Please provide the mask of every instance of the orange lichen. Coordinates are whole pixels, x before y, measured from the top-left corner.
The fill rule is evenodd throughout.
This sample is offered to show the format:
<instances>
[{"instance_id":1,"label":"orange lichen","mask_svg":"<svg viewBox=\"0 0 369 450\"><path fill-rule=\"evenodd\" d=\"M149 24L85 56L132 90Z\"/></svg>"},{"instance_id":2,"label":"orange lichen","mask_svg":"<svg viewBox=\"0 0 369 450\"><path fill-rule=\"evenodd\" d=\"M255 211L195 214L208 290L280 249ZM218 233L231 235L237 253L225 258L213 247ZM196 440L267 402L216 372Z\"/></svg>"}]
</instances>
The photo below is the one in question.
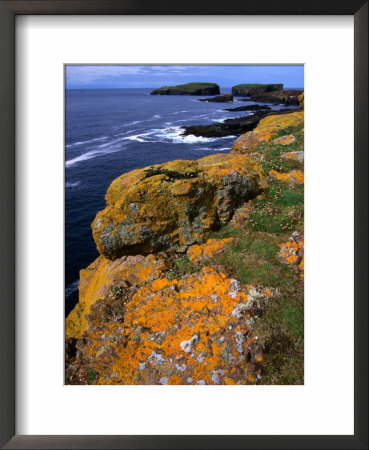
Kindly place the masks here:
<instances>
[{"instance_id":1,"label":"orange lichen","mask_svg":"<svg viewBox=\"0 0 369 450\"><path fill-rule=\"evenodd\" d=\"M304 175L302 171L296 170L286 173L282 173L278 172L275 170L271 170L269 173L270 177L281 182L292 184L304 184Z\"/></svg>"},{"instance_id":2,"label":"orange lichen","mask_svg":"<svg viewBox=\"0 0 369 450\"><path fill-rule=\"evenodd\" d=\"M177 248L182 249L194 243L201 243L206 233L219 223L225 224L230 220L236 207L249 199L266 186L265 176L259 164L246 155L216 154L193 161L178 160L151 166L125 174L113 181L106 194L107 207L99 212L92 224L93 235L99 253L110 259L114 259L120 255L133 253L148 254L164 248Z\"/></svg>"},{"instance_id":3,"label":"orange lichen","mask_svg":"<svg viewBox=\"0 0 369 450\"><path fill-rule=\"evenodd\" d=\"M294 160L302 163L304 160L304 152L302 151L297 151L295 152L288 152L283 154L282 157L283 157L290 160Z\"/></svg>"},{"instance_id":4,"label":"orange lichen","mask_svg":"<svg viewBox=\"0 0 369 450\"><path fill-rule=\"evenodd\" d=\"M303 237L299 232L294 232L287 242L279 244L280 249L277 255L278 259L282 262L293 266L296 271L297 271L302 279L304 279L304 242Z\"/></svg>"},{"instance_id":5,"label":"orange lichen","mask_svg":"<svg viewBox=\"0 0 369 450\"><path fill-rule=\"evenodd\" d=\"M289 134L278 138L273 141L275 143L273 144L282 145L289 145L297 140L293 134Z\"/></svg>"},{"instance_id":6,"label":"orange lichen","mask_svg":"<svg viewBox=\"0 0 369 450\"><path fill-rule=\"evenodd\" d=\"M190 261L194 263L197 263L203 260L206 260L210 258L214 255L223 252L226 246L230 243L235 240L232 238L227 238L223 239L208 239L206 243L199 245L193 245L187 249L187 255Z\"/></svg>"},{"instance_id":7,"label":"orange lichen","mask_svg":"<svg viewBox=\"0 0 369 450\"><path fill-rule=\"evenodd\" d=\"M260 145L264 143L269 142L276 137L280 130L292 126L298 126L304 122L304 112L295 112L295 113L271 115L261 120L255 129L240 136L233 144L230 153L241 154L250 152L254 150ZM294 142L295 138L292 134L281 138L276 139L273 143L287 145Z\"/></svg>"},{"instance_id":8,"label":"orange lichen","mask_svg":"<svg viewBox=\"0 0 369 450\"><path fill-rule=\"evenodd\" d=\"M258 310L272 292L267 289L260 291L251 286L243 287L236 280L224 277L212 267L204 267L201 272L171 281L167 279L153 281L138 289L127 303L123 322L109 322L96 326L93 317L89 316L89 323L94 325L86 331L79 348L86 365L99 374L95 383L103 384L134 384L254 384L260 373L258 354L254 356L254 346L255 338L248 322L252 315L255 304ZM92 314L97 313L97 306L93 307Z\"/></svg>"},{"instance_id":9,"label":"orange lichen","mask_svg":"<svg viewBox=\"0 0 369 450\"><path fill-rule=\"evenodd\" d=\"M86 268L80 271L79 290L79 302L66 319L66 337L72 337L76 338L80 337L87 328L87 323L85 317L89 312L92 305L98 300L104 297L111 286L121 286L134 285L138 286L162 276L168 268L170 264L164 257L159 254L158 255L138 256L132 256L124 257L111 261L101 256Z\"/></svg>"}]
</instances>

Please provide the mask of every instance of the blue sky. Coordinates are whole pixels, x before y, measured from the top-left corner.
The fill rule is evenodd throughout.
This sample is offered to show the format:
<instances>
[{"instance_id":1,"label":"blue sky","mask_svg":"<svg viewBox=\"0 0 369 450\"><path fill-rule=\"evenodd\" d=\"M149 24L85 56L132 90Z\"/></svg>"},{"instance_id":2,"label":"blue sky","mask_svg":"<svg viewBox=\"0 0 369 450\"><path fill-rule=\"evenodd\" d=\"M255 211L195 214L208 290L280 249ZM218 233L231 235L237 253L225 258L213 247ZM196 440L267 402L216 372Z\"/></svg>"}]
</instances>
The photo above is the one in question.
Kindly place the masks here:
<instances>
[{"instance_id":1,"label":"blue sky","mask_svg":"<svg viewBox=\"0 0 369 450\"><path fill-rule=\"evenodd\" d=\"M304 67L300 65L239 65L229 66L215 65L209 66L169 65L66 65L66 89L118 88L152 88L167 85L173 85L191 82L217 82L221 87L229 87L241 83L283 83L286 88L304 88Z\"/></svg>"}]
</instances>

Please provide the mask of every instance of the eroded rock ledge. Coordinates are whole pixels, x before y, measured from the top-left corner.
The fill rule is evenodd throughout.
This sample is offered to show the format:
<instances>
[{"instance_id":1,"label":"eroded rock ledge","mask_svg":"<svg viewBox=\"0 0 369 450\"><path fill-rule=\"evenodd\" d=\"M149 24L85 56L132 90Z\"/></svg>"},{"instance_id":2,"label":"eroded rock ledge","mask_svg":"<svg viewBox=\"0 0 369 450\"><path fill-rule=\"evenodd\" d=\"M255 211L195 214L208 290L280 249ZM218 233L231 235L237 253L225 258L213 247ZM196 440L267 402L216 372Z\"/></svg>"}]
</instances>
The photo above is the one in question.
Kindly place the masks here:
<instances>
[{"instance_id":1,"label":"eroded rock ledge","mask_svg":"<svg viewBox=\"0 0 369 450\"><path fill-rule=\"evenodd\" d=\"M130 172L114 180L106 194L107 207L98 213L92 224L93 236L99 253L110 259L115 259L123 255L145 254L173 248L184 251L188 246L202 241L204 234L229 221L237 207L246 201L256 196L265 185L265 180L261 167L246 155L216 154L194 161L179 160L152 166Z\"/></svg>"}]
</instances>

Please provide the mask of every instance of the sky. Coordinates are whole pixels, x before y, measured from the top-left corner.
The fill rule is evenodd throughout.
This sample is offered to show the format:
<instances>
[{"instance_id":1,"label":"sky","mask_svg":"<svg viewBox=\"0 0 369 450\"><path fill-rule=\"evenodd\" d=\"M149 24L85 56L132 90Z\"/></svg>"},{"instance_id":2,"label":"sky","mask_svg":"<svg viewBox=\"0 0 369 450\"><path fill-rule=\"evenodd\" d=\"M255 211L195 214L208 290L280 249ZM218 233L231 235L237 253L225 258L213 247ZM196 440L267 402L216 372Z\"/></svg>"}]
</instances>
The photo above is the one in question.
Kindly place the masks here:
<instances>
[{"instance_id":1,"label":"sky","mask_svg":"<svg viewBox=\"0 0 369 450\"><path fill-rule=\"evenodd\" d=\"M153 88L168 85L174 85L192 82L214 82L225 88L242 83L283 83L285 88L304 88L304 65L235 65L231 66L213 65L121 65L66 65L66 89L103 89L126 88Z\"/></svg>"}]
</instances>

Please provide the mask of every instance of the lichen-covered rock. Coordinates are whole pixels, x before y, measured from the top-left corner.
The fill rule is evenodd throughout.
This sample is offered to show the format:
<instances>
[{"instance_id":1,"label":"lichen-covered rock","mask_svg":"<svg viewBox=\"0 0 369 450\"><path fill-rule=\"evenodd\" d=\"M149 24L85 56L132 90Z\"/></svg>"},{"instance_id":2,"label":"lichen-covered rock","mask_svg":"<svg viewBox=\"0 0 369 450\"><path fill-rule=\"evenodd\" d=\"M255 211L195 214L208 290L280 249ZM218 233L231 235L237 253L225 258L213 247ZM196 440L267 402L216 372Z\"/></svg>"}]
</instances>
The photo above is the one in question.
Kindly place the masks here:
<instances>
[{"instance_id":1,"label":"lichen-covered rock","mask_svg":"<svg viewBox=\"0 0 369 450\"><path fill-rule=\"evenodd\" d=\"M244 227L248 220L253 207L253 201L249 201L236 210L232 219L230 222L229 226L234 229L239 229Z\"/></svg>"},{"instance_id":2,"label":"lichen-covered rock","mask_svg":"<svg viewBox=\"0 0 369 450\"><path fill-rule=\"evenodd\" d=\"M79 338L87 328L86 315L90 313L91 306L106 295L112 286L118 286L126 288L133 286L138 286L162 276L170 266L170 261L161 254L144 256L124 256L114 261L112 261L100 256L91 264L87 268L80 271L79 290L79 301L74 309L71 311L66 320L66 337L71 338Z\"/></svg>"},{"instance_id":3,"label":"lichen-covered rock","mask_svg":"<svg viewBox=\"0 0 369 450\"><path fill-rule=\"evenodd\" d=\"M124 305L124 319L114 318L109 300L105 306L102 301L95 304L88 319L90 326L84 336L77 342L78 358L66 369L71 382L86 382L86 373L93 374L93 384L192 384L196 385L213 384L254 384L261 375L259 364L262 358L254 348L256 337L251 329L253 320L274 293L268 289L245 286L210 267L204 267L201 271L178 280L158 279L139 289ZM81 367L84 371L79 376Z\"/></svg>"},{"instance_id":4,"label":"lichen-covered rock","mask_svg":"<svg viewBox=\"0 0 369 450\"><path fill-rule=\"evenodd\" d=\"M187 255L190 261L194 263L197 263L201 261L206 260L210 258L214 255L223 252L227 246L227 245L236 240L233 238L226 238L222 239L208 239L206 243L198 245L193 245L189 247L187 251Z\"/></svg>"},{"instance_id":5,"label":"lichen-covered rock","mask_svg":"<svg viewBox=\"0 0 369 450\"><path fill-rule=\"evenodd\" d=\"M302 109L304 109L304 92L302 92L298 97L298 101L301 108Z\"/></svg>"},{"instance_id":6,"label":"lichen-covered rock","mask_svg":"<svg viewBox=\"0 0 369 450\"><path fill-rule=\"evenodd\" d=\"M283 263L288 264L292 266L296 272L298 272L301 278L304 279L304 236L298 232L294 232L287 242L279 244L280 249L277 254L277 258Z\"/></svg>"},{"instance_id":7,"label":"lichen-covered rock","mask_svg":"<svg viewBox=\"0 0 369 450\"><path fill-rule=\"evenodd\" d=\"M284 183L295 184L304 184L304 174L303 172L299 170L295 170L287 173L281 173L275 170L271 170L269 173L270 177L276 180Z\"/></svg>"},{"instance_id":8,"label":"lichen-covered rock","mask_svg":"<svg viewBox=\"0 0 369 450\"><path fill-rule=\"evenodd\" d=\"M114 259L125 254L146 254L170 248L186 250L189 245L202 242L205 234L216 226L227 223L231 218L236 208L259 193L266 185L264 175L260 166L246 155L217 154L194 161L179 160L135 170L123 175L112 182L106 194L107 207L98 213L92 224L93 235L98 251L107 258Z\"/></svg>"},{"instance_id":9,"label":"lichen-covered rock","mask_svg":"<svg viewBox=\"0 0 369 450\"><path fill-rule=\"evenodd\" d=\"M289 145L295 142L296 140L295 136L293 134L289 134L289 135L282 136L274 140L274 144L279 145Z\"/></svg>"},{"instance_id":10,"label":"lichen-covered rock","mask_svg":"<svg viewBox=\"0 0 369 450\"><path fill-rule=\"evenodd\" d=\"M304 152L302 151L296 151L294 152L288 152L283 154L282 157L290 160L294 160L298 162L303 163L304 161Z\"/></svg>"},{"instance_id":11,"label":"lichen-covered rock","mask_svg":"<svg viewBox=\"0 0 369 450\"><path fill-rule=\"evenodd\" d=\"M295 113L271 115L261 120L253 131L248 132L242 135L237 139L235 141L231 149L231 153L240 154L248 153L252 151L260 145L264 143L269 142L275 138L281 129L291 126L297 126L303 123L304 119L304 112L295 112ZM292 137L288 139L289 143L293 142Z\"/></svg>"}]
</instances>

